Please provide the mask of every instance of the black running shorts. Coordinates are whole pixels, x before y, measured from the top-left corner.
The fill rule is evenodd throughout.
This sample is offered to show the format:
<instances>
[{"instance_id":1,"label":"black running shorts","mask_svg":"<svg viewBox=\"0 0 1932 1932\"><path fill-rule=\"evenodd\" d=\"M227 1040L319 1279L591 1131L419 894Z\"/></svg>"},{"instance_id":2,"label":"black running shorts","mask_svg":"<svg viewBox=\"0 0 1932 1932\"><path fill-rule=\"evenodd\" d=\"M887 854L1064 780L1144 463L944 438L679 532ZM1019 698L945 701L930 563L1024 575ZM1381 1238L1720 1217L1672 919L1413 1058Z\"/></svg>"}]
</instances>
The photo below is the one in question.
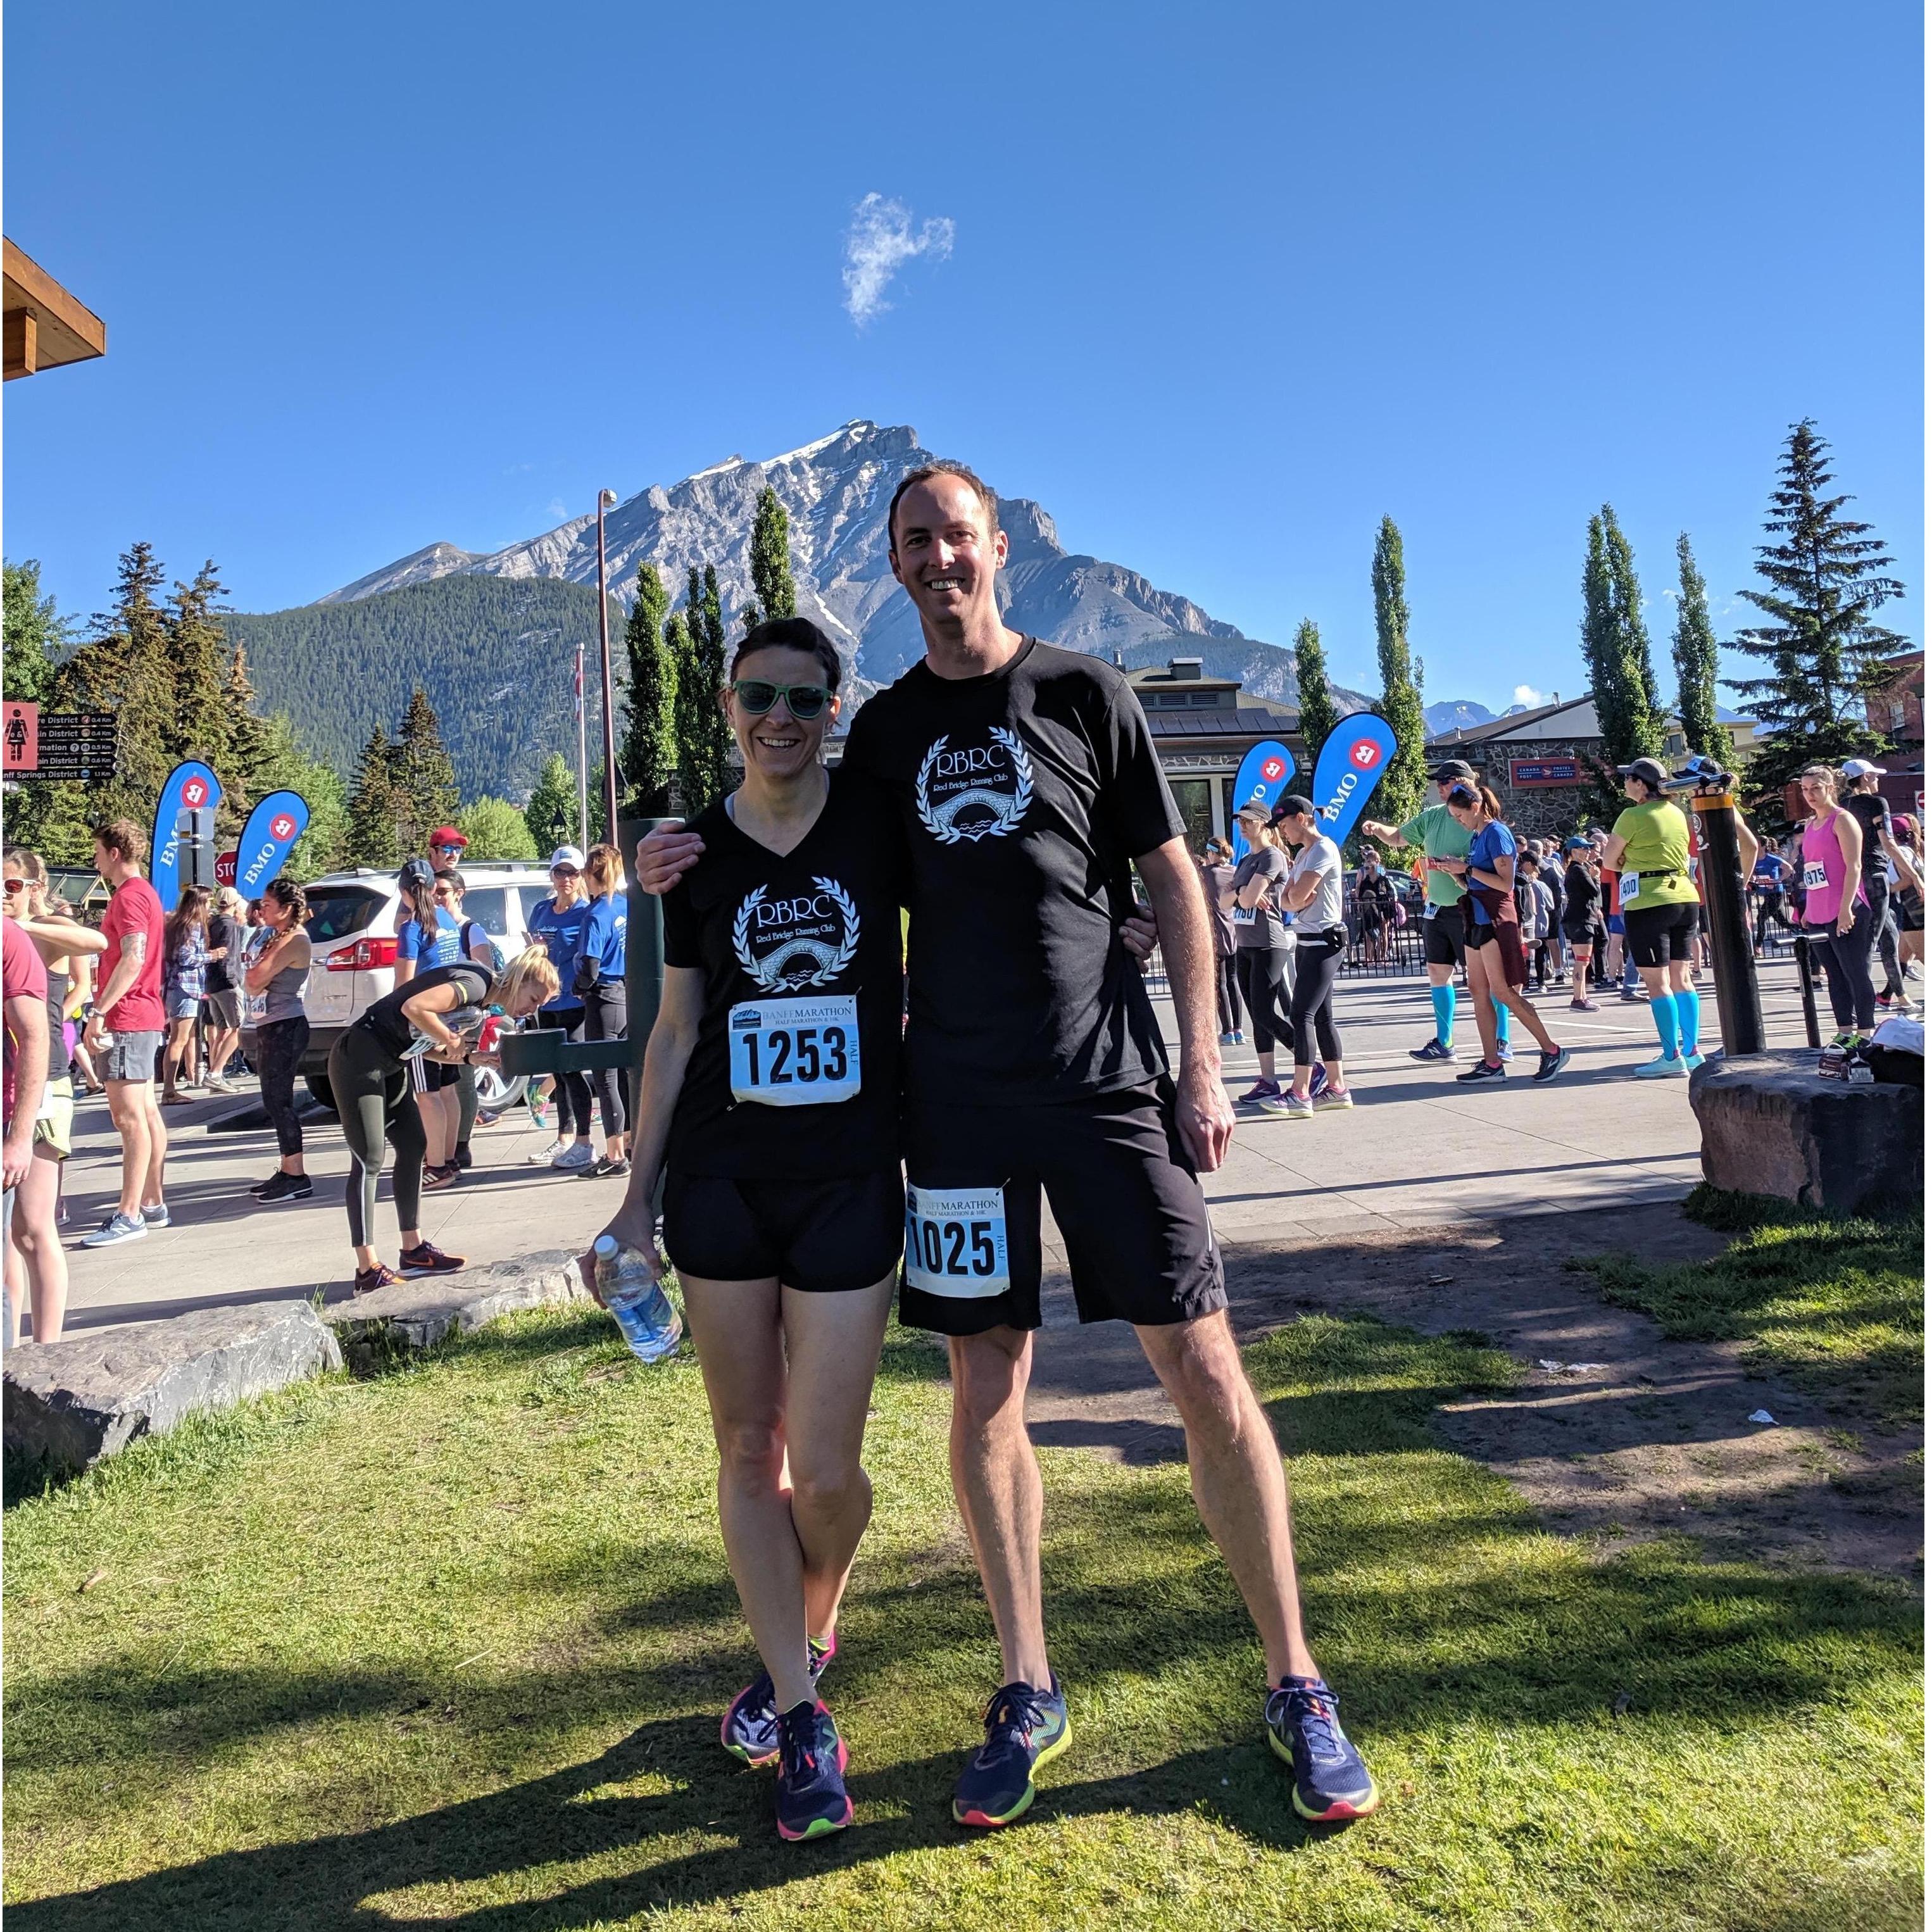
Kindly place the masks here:
<instances>
[{"instance_id":1,"label":"black running shorts","mask_svg":"<svg viewBox=\"0 0 1932 1932\"><path fill-rule=\"evenodd\" d=\"M1436 907L1424 919L1424 957L1429 964L1455 966L1461 964L1466 937L1466 920L1461 904Z\"/></svg>"},{"instance_id":2,"label":"black running shorts","mask_svg":"<svg viewBox=\"0 0 1932 1932\"><path fill-rule=\"evenodd\" d=\"M1689 961L1698 928L1699 906L1694 902L1667 904L1628 910L1624 914L1627 950L1634 963L1641 968L1663 967L1667 960Z\"/></svg>"},{"instance_id":3,"label":"black running shorts","mask_svg":"<svg viewBox=\"0 0 1932 1932\"><path fill-rule=\"evenodd\" d=\"M905 1198L896 1163L857 1177L816 1180L742 1180L669 1172L664 1186L663 1231L665 1252L680 1274L719 1282L776 1279L784 1286L808 1292L847 1292L870 1286L894 1272L900 1257Z\"/></svg>"},{"instance_id":4,"label":"black running shorts","mask_svg":"<svg viewBox=\"0 0 1932 1932\"><path fill-rule=\"evenodd\" d=\"M1168 1326L1226 1307L1222 1262L1196 1174L1177 1130L1172 1088L1164 1082L1112 1094L997 1107L912 1102L907 1113L906 1257L899 1312L903 1324L944 1334L968 1336L1002 1325L1027 1330L1040 1327L1042 1189L1066 1250L1079 1319Z\"/></svg>"}]
</instances>

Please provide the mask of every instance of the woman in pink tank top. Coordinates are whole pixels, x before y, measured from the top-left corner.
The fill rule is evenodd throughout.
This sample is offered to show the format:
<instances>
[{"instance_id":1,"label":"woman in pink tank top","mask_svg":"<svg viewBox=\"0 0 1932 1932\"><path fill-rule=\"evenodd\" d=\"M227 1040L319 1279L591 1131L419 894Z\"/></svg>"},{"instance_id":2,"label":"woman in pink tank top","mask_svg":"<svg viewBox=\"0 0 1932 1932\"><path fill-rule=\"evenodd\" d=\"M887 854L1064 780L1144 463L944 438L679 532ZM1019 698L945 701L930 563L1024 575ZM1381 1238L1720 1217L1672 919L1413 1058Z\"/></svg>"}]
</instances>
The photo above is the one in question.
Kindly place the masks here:
<instances>
[{"instance_id":1,"label":"woman in pink tank top","mask_svg":"<svg viewBox=\"0 0 1932 1932\"><path fill-rule=\"evenodd\" d=\"M1827 766L1810 766L1800 774L1800 785L1811 815L1802 830L1800 878L1805 935L1825 966L1839 1044L1870 1034L1875 1019L1875 992L1869 968L1872 938L1871 909L1861 883L1862 836L1857 820L1837 803L1838 774Z\"/></svg>"}]
</instances>

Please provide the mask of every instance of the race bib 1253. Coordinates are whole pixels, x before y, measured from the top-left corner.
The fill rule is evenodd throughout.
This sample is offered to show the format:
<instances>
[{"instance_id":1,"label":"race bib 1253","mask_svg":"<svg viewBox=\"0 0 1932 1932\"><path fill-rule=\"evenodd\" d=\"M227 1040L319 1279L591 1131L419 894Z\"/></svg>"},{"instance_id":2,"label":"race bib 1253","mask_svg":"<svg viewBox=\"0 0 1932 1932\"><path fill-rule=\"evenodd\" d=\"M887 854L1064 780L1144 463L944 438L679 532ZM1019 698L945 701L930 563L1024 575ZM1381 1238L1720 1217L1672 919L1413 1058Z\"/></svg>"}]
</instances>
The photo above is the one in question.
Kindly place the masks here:
<instances>
[{"instance_id":1,"label":"race bib 1253","mask_svg":"<svg viewBox=\"0 0 1932 1932\"><path fill-rule=\"evenodd\" d=\"M741 1002L730 1008L728 1026L731 1092L740 1100L783 1107L830 1103L850 1100L860 1092L861 1069L856 994L761 999Z\"/></svg>"},{"instance_id":2,"label":"race bib 1253","mask_svg":"<svg viewBox=\"0 0 1932 1932\"><path fill-rule=\"evenodd\" d=\"M1010 1286L1003 1189L926 1190L908 1186L904 1265L909 1284L928 1293L955 1298L984 1298L1003 1293Z\"/></svg>"}]
</instances>

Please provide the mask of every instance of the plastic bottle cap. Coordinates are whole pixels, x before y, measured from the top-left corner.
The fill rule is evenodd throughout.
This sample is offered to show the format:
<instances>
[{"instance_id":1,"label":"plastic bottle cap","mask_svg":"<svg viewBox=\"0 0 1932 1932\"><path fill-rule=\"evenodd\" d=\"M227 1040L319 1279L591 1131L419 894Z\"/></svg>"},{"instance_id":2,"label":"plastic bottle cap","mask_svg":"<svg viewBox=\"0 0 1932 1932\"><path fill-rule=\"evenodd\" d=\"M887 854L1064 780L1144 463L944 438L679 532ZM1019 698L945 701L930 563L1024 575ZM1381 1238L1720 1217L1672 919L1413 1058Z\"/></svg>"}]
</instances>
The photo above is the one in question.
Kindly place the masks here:
<instances>
[{"instance_id":1,"label":"plastic bottle cap","mask_svg":"<svg viewBox=\"0 0 1932 1932\"><path fill-rule=\"evenodd\" d=\"M620 1250L620 1244L614 1236L604 1233L596 1238L592 1250L598 1258L608 1259L615 1257Z\"/></svg>"}]
</instances>

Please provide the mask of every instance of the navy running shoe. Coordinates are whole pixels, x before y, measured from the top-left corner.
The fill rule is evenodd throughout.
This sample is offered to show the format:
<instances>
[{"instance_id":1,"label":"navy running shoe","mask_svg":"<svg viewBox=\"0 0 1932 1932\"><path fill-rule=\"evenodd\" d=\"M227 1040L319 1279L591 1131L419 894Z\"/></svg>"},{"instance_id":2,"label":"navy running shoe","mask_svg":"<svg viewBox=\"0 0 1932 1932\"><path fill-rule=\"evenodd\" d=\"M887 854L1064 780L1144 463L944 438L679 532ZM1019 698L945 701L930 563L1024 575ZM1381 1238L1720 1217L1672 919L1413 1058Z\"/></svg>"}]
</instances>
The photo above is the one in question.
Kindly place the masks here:
<instances>
[{"instance_id":1,"label":"navy running shoe","mask_svg":"<svg viewBox=\"0 0 1932 1932\"><path fill-rule=\"evenodd\" d=\"M986 1712L986 1742L970 1761L956 1785L952 1815L957 1823L988 1828L1005 1826L1023 1814L1035 1798L1033 1773L1041 1765L1065 1750L1072 1739L1064 1690L1056 1674L1050 1673L1050 1684L1045 1690L1020 1682L1008 1684L994 1694Z\"/></svg>"},{"instance_id":2,"label":"navy running shoe","mask_svg":"<svg viewBox=\"0 0 1932 1932\"><path fill-rule=\"evenodd\" d=\"M1490 1080L1502 1080L1506 1077L1506 1068L1501 1061L1479 1060L1472 1066L1455 1077L1457 1084L1472 1084Z\"/></svg>"},{"instance_id":3,"label":"navy running shoe","mask_svg":"<svg viewBox=\"0 0 1932 1932\"><path fill-rule=\"evenodd\" d=\"M1453 1050L1438 1039L1432 1038L1422 1047L1410 1050L1410 1057L1420 1061L1452 1061L1455 1058Z\"/></svg>"},{"instance_id":4,"label":"navy running shoe","mask_svg":"<svg viewBox=\"0 0 1932 1932\"><path fill-rule=\"evenodd\" d=\"M854 1810L843 1779L849 1754L826 1706L816 1700L798 1704L778 1720L779 1768L776 1796L776 1822L781 1838L794 1843L835 1833L850 1825Z\"/></svg>"},{"instance_id":5,"label":"navy running shoe","mask_svg":"<svg viewBox=\"0 0 1932 1932\"><path fill-rule=\"evenodd\" d=\"M762 1669L729 1706L721 1727L721 1742L726 1750L750 1766L761 1766L776 1760L779 1750L779 1714L776 1708L775 1687L770 1673ZM814 1688L838 1648L836 1631L827 1644L810 1640L808 1669Z\"/></svg>"},{"instance_id":6,"label":"navy running shoe","mask_svg":"<svg viewBox=\"0 0 1932 1932\"><path fill-rule=\"evenodd\" d=\"M1335 1696L1323 1680L1288 1678L1269 1694L1264 1713L1270 1747L1293 1768L1292 1801L1297 1814L1310 1822L1341 1822L1370 1816L1379 1804L1379 1792L1360 1755L1347 1738L1339 1722Z\"/></svg>"}]
</instances>

